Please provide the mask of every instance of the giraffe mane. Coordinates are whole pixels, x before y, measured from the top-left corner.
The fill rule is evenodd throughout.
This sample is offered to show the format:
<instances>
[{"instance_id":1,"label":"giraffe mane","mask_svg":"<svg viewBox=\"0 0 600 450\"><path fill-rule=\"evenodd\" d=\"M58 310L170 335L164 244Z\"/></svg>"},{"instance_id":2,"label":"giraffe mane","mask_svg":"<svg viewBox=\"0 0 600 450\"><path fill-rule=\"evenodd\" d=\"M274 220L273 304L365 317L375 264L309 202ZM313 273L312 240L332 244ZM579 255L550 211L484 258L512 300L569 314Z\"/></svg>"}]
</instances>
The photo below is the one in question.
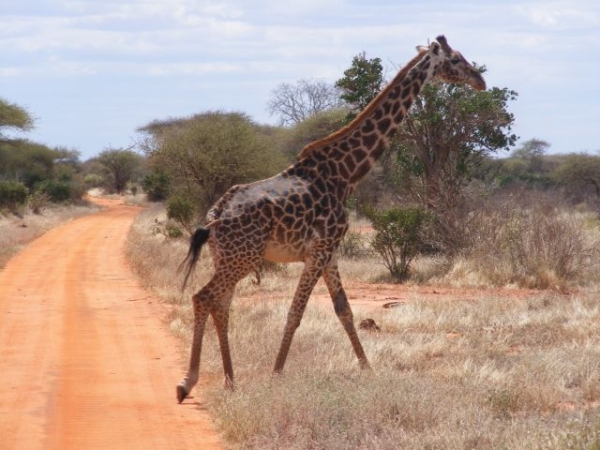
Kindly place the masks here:
<instances>
[{"instance_id":1,"label":"giraffe mane","mask_svg":"<svg viewBox=\"0 0 600 450\"><path fill-rule=\"evenodd\" d=\"M371 114L377 107L381 98L387 96L396 84L397 81L403 79L412 68L420 61L427 50L421 50L413 59L406 64L394 78L351 122L338 130L325 137L307 144L297 156L297 160L301 160L311 155L316 150L323 146L327 145L344 136L354 129L358 123Z\"/></svg>"}]
</instances>

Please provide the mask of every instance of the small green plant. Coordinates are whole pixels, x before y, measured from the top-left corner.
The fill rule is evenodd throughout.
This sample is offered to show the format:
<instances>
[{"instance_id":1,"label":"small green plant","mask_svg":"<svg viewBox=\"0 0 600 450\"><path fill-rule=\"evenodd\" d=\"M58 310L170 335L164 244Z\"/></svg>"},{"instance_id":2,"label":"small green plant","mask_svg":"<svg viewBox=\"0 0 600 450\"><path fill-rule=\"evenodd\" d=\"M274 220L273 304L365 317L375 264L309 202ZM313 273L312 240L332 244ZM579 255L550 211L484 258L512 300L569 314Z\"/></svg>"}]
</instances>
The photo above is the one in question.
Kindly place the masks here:
<instances>
[{"instance_id":1,"label":"small green plant","mask_svg":"<svg viewBox=\"0 0 600 450\"><path fill-rule=\"evenodd\" d=\"M348 231L341 242L338 250L341 257L352 259L357 259L365 256L368 252L364 245L363 238L360 232Z\"/></svg>"},{"instance_id":2,"label":"small green plant","mask_svg":"<svg viewBox=\"0 0 600 450\"><path fill-rule=\"evenodd\" d=\"M371 243L373 248L383 259L384 264L394 278L401 280L408 278L410 270L410 264L425 243L425 225L431 220L428 212L420 208L406 208L393 207L383 210L378 210L371 208L365 209L365 215L372 223L375 233Z\"/></svg>"},{"instance_id":3,"label":"small green plant","mask_svg":"<svg viewBox=\"0 0 600 450\"><path fill-rule=\"evenodd\" d=\"M167 224L165 227L165 233L166 237L174 239L179 238L183 236L183 232L177 225L171 224Z\"/></svg>"}]
</instances>

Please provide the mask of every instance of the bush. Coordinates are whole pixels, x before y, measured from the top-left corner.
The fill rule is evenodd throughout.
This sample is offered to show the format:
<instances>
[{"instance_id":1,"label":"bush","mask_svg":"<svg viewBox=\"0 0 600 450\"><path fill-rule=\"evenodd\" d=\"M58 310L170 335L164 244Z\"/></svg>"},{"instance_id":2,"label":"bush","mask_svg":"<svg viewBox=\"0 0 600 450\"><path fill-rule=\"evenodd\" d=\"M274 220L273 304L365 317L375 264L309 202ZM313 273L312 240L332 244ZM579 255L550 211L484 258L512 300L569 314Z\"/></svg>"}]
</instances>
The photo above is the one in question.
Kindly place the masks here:
<instances>
[{"instance_id":1,"label":"bush","mask_svg":"<svg viewBox=\"0 0 600 450\"><path fill-rule=\"evenodd\" d=\"M593 236L594 232L586 229L586 216L556 206L562 204L556 196L533 196L521 195L516 203L516 196L512 196L507 200L490 202L480 210L474 211L471 219L464 227L466 240L471 245L466 250L466 257L474 262L474 269L493 285L515 284L522 287L535 288L559 288L588 279L592 266L598 263L599 252L597 238Z\"/></svg>"},{"instance_id":2,"label":"bush","mask_svg":"<svg viewBox=\"0 0 600 450\"><path fill-rule=\"evenodd\" d=\"M92 188L101 187L105 184L105 180L103 176L93 173L91 173L84 176L84 183L87 188Z\"/></svg>"},{"instance_id":3,"label":"bush","mask_svg":"<svg viewBox=\"0 0 600 450\"><path fill-rule=\"evenodd\" d=\"M170 184L167 175L161 172L154 172L156 173L149 174L145 176L142 182L142 187L147 196L148 200L155 202L166 200L169 194Z\"/></svg>"},{"instance_id":4,"label":"bush","mask_svg":"<svg viewBox=\"0 0 600 450\"><path fill-rule=\"evenodd\" d=\"M174 239L180 238L184 235L183 234L182 230L177 226L172 224L167 224L165 227L165 236L169 238Z\"/></svg>"},{"instance_id":5,"label":"bush","mask_svg":"<svg viewBox=\"0 0 600 450\"><path fill-rule=\"evenodd\" d=\"M24 206L27 200L28 194L28 188L22 183L14 181L0 181L0 210L5 208L13 213L17 214L20 207Z\"/></svg>"},{"instance_id":6,"label":"bush","mask_svg":"<svg viewBox=\"0 0 600 450\"><path fill-rule=\"evenodd\" d=\"M524 280L530 279L531 287L547 287L545 280L548 276L562 280L572 280L579 277L589 262L589 252L584 231L577 219L572 216L562 215L555 211L546 212L538 209L531 211L516 211L508 220L503 230L501 243L509 257L510 264L516 276Z\"/></svg>"},{"instance_id":7,"label":"bush","mask_svg":"<svg viewBox=\"0 0 600 450\"><path fill-rule=\"evenodd\" d=\"M200 215L204 215L209 209L231 186L261 179L271 176L282 169L287 165L282 155L274 149L269 134L244 114L234 113L210 112L185 119L176 119L161 123L153 123L141 130L152 134L154 142L144 149L149 157L149 166L168 175L172 185L172 192L178 195L182 193L194 199Z\"/></svg>"},{"instance_id":8,"label":"bush","mask_svg":"<svg viewBox=\"0 0 600 450\"><path fill-rule=\"evenodd\" d=\"M420 208L406 208L392 207L388 209L379 211L371 208L365 210L366 217L372 222L375 233L372 242L372 247L383 259L385 266L393 277L399 280L405 280L409 275L410 263L419 253L420 248L425 245L425 227L431 220L428 212Z\"/></svg>"},{"instance_id":9,"label":"bush","mask_svg":"<svg viewBox=\"0 0 600 450\"><path fill-rule=\"evenodd\" d=\"M46 180L37 184L36 191L40 193L46 194L51 202L63 202L71 200L73 196L72 188L70 183L66 181L52 180Z\"/></svg>"},{"instance_id":10,"label":"bush","mask_svg":"<svg viewBox=\"0 0 600 450\"><path fill-rule=\"evenodd\" d=\"M177 196L173 196L168 200L166 208L167 210L167 217L179 223L188 233L192 234L196 215L197 213L197 209L194 202L189 198Z\"/></svg>"}]
</instances>

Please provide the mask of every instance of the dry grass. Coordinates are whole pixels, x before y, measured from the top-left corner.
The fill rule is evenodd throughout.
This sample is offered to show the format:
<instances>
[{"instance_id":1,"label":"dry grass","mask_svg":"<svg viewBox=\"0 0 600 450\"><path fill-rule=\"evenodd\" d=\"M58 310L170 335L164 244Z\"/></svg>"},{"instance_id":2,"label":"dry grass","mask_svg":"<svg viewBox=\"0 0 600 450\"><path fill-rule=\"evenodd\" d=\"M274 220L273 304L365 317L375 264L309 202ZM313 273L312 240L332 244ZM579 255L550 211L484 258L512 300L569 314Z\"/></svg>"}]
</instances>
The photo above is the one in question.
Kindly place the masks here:
<instances>
[{"instance_id":1,"label":"dry grass","mask_svg":"<svg viewBox=\"0 0 600 450\"><path fill-rule=\"evenodd\" d=\"M576 211L563 205L557 195L535 193L525 193L518 199L513 197L494 199L473 212L465 221L464 232L469 243L463 258L457 258L445 281L482 286L498 286L513 285L526 288L564 290L576 286L597 283L600 272L600 237L597 212Z\"/></svg>"},{"instance_id":2,"label":"dry grass","mask_svg":"<svg viewBox=\"0 0 600 450\"><path fill-rule=\"evenodd\" d=\"M544 290L533 296L489 295L467 301L458 295L436 300L415 299L392 309L369 313L381 328L381 333L359 332L375 373L361 373L344 332L334 314L314 302L310 303L292 346L284 374L274 379L270 376L299 269L291 264L283 273L266 273L259 288L248 279L241 283L232 309L230 338L238 388L233 392L222 390L220 353L213 327L208 327L202 356L201 385L207 405L232 448L247 449L569 449L600 449L600 290L592 285L567 296ZM176 305L170 318L172 330L183 338L186 360L191 331L192 315L188 304L189 292L182 297L177 289L181 279L174 271L186 253L186 242L168 240L150 231L162 220L160 210L144 211L130 235L129 252L138 272L155 290ZM386 269L369 262L342 261L344 279L370 281ZM197 273L196 287L206 281L212 269L205 253ZM441 263L424 261L423 268L435 274ZM359 311L357 320L367 317Z\"/></svg>"},{"instance_id":3,"label":"dry grass","mask_svg":"<svg viewBox=\"0 0 600 450\"><path fill-rule=\"evenodd\" d=\"M67 206L59 205L53 205L48 207L40 214L34 214L30 212L25 213L23 217L18 217L11 214L4 214L0 213L0 268L4 267L10 258L20 251L24 246L49 230L61 224L78 217L97 211L96 207L89 205L71 205Z\"/></svg>"}]
</instances>

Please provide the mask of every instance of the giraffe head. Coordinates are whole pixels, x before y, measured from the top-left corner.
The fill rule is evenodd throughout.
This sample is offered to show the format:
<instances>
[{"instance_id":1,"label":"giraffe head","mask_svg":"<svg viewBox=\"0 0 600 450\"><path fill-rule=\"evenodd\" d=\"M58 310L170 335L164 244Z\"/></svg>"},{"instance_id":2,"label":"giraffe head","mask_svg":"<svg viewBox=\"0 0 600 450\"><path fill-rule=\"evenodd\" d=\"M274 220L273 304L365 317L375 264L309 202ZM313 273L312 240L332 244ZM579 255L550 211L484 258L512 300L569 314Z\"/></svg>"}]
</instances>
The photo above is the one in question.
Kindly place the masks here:
<instances>
[{"instance_id":1,"label":"giraffe head","mask_svg":"<svg viewBox=\"0 0 600 450\"><path fill-rule=\"evenodd\" d=\"M418 51L428 51L432 57L432 60L437 62L434 73L435 76L447 82L454 83L464 83L469 85L476 90L486 90L486 85L485 81L479 72L463 57L461 53L451 48L448 44L444 36L440 35L428 47L418 47Z\"/></svg>"}]
</instances>

